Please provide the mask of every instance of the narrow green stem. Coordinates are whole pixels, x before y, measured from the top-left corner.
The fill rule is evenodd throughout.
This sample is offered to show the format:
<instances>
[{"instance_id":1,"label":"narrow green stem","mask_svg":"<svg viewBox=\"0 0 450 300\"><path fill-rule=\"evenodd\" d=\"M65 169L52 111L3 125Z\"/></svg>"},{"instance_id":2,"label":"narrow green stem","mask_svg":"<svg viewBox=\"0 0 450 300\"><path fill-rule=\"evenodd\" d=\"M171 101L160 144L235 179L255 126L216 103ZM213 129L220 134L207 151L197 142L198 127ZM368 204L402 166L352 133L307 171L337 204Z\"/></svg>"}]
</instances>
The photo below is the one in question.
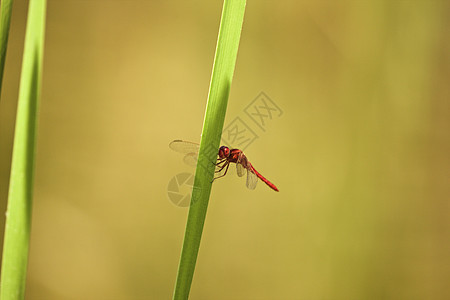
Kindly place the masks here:
<instances>
[{"instance_id":1,"label":"narrow green stem","mask_svg":"<svg viewBox=\"0 0 450 300\"><path fill-rule=\"evenodd\" d=\"M6 53L8 41L9 32L11 16L12 6L12 0L2 0L0 8L0 92L1 94L5 60L6 58Z\"/></svg>"},{"instance_id":2,"label":"narrow green stem","mask_svg":"<svg viewBox=\"0 0 450 300\"><path fill-rule=\"evenodd\" d=\"M204 122L198 160L184 239L173 299L187 299L189 295L197 258L211 190L216 160L224 122L230 88L234 71L245 10L246 0L225 0L223 8L210 87Z\"/></svg>"},{"instance_id":3,"label":"narrow green stem","mask_svg":"<svg viewBox=\"0 0 450 300\"><path fill-rule=\"evenodd\" d=\"M38 101L40 92L44 37L46 0L30 0L24 49L16 122L8 201L4 242L0 297L1 300L18 299L24 298L27 265L28 261L29 241L31 225L31 216L33 185L34 153L35 153Z\"/></svg>"}]
</instances>

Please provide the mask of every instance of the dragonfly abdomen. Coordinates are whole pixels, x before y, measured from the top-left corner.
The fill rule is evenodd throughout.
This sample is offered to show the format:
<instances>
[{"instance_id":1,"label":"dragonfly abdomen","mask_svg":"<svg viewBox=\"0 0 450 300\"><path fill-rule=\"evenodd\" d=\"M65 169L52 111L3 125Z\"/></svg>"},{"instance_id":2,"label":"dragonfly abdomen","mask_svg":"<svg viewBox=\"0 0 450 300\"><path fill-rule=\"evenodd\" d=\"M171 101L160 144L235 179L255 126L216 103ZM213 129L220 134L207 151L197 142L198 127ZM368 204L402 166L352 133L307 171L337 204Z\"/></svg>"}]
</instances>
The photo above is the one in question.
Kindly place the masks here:
<instances>
[{"instance_id":1,"label":"dragonfly abdomen","mask_svg":"<svg viewBox=\"0 0 450 300\"><path fill-rule=\"evenodd\" d=\"M250 165L251 170L255 173L257 177L261 180L267 185L275 191L279 191L277 187L272 183L268 180L262 175L249 163Z\"/></svg>"}]
</instances>

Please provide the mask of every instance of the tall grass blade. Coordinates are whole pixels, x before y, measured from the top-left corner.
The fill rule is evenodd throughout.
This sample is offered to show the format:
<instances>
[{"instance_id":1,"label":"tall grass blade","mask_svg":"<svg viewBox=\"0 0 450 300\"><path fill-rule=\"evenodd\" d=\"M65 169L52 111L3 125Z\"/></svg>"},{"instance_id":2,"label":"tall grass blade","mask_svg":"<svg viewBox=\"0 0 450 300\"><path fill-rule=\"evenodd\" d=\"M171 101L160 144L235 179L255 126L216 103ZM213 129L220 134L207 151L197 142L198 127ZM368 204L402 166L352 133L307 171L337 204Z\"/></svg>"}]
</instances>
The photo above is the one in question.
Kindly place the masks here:
<instances>
[{"instance_id":1,"label":"tall grass blade","mask_svg":"<svg viewBox=\"0 0 450 300\"><path fill-rule=\"evenodd\" d=\"M210 87L205 115L197 165L183 245L173 299L188 299L195 267L211 189L219 145L223 128L229 93L235 66L245 9L246 0L225 0L223 8Z\"/></svg>"},{"instance_id":2,"label":"tall grass blade","mask_svg":"<svg viewBox=\"0 0 450 300\"><path fill-rule=\"evenodd\" d=\"M12 7L12 0L2 0L0 7L0 95L2 88L2 84L6 54L9 32L11 15Z\"/></svg>"},{"instance_id":3,"label":"tall grass blade","mask_svg":"<svg viewBox=\"0 0 450 300\"><path fill-rule=\"evenodd\" d=\"M35 151L38 102L38 98L40 94L45 22L46 0L30 0L28 15L21 75L12 160L4 243L0 298L1 300L20 299L24 298L27 265L28 261L29 243L31 224L31 216L33 184L34 155Z\"/></svg>"}]
</instances>

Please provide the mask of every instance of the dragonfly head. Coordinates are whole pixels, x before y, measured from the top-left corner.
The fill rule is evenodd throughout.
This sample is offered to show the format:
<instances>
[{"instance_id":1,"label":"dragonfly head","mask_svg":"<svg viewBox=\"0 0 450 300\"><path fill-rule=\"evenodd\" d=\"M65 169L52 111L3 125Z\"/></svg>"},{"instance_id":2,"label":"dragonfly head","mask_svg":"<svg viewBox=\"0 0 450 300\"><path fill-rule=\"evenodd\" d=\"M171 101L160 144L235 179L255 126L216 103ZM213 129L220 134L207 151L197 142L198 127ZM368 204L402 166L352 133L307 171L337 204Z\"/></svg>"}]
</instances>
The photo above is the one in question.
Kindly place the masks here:
<instances>
[{"instance_id":1,"label":"dragonfly head","mask_svg":"<svg viewBox=\"0 0 450 300\"><path fill-rule=\"evenodd\" d=\"M228 158L230 154L230 150L229 148L225 146L221 146L219 150L219 154L218 152L219 158Z\"/></svg>"}]
</instances>

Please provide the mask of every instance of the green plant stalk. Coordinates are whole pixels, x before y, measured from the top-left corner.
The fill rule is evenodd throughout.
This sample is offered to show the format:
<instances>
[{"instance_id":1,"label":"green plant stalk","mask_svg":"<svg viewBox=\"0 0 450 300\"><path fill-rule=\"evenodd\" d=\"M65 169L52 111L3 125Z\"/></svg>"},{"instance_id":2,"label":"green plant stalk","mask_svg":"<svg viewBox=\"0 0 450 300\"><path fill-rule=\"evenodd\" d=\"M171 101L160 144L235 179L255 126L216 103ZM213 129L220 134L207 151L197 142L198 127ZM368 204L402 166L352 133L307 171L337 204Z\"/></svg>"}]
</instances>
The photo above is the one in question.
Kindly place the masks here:
<instances>
[{"instance_id":1,"label":"green plant stalk","mask_svg":"<svg viewBox=\"0 0 450 300\"><path fill-rule=\"evenodd\" d=\"M5 60L6 58L6 53L8 40L11 16L12 6L12 0L2 0L0 8L0 93L1 95L3 77Z\"/></svg>"},{"instance_id":2,"label":"green plant stalk","mask_svg":"<svg viewBox=\"0 0 450 300\"><path fill-rule=\"evenodd\" d=\"M4 243L0 298L1 300L20 299L24 298L27 265L28 261L29 241L31 226L31 218L33 183L33 176L36 136L38 100L40 94L45 22L46 0L30 0L28 15L21 75L12 160L9 190Z\"/></svg>"},{"instance_id":3,"label":"green plant stalk","mask_svg":"<svg viewBox=\"0 0 450 300\"><path fill-rule=\"evenodd\" d=\"M244 16L246 0L225 0L223 7L214 63L205 115L197 165L184 239L180 260L173 299L188 299L194 272L210 195L219 145L224 122L230 88L234 71Z\"/></svg>"}]
</instances>

